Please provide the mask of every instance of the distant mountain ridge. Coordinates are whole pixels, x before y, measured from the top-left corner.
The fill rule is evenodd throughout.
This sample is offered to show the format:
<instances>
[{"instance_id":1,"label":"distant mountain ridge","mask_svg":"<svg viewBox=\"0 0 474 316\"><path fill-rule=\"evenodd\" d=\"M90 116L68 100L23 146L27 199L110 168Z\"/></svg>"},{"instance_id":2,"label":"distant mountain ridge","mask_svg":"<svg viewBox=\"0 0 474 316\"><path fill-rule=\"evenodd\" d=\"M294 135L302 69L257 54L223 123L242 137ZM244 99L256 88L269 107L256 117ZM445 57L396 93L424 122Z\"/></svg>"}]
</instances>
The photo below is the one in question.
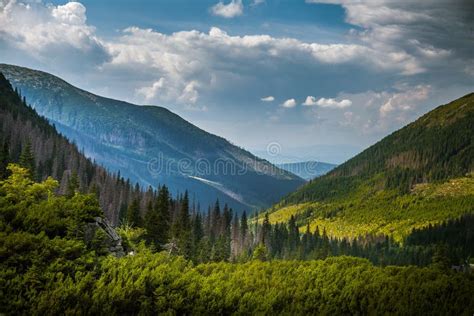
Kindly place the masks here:
<instances>
[{"instance_id":1,"label":"distant mountain ridge","mask_svg":"<svg viewBox=\"0 0 474 316\"><path fill-rule=\"evenodd\" d=\"M313 161L305 161L303 162L283 163L277 164L278 167L294 174L308 181L325 174L334 169L338 165L323 162Z\"/></svg>"},{"instance_id":2,"label":"distant mountain ridge","mask_svg":"<svg viewBox=\"0 0 474 316\"><path fill-rule=\"evenodd\" d=\"M237 210L267 207L302 184L303 180L289 172L284 171L217 136L210 134L186 121L177 115L162 107L154 106L140 106L121 101L101 97L75 87L59 78L47 73L17 66L0 64L0 70L22 94L39 114L47 118L63 134L83 149L86 155L113 171L120 171L122 175L142 184L156 186L160 183L166 184L173 193L189 190L191 195L204 207L215 202L216 198Z\"/></svg>"}]
</instances>

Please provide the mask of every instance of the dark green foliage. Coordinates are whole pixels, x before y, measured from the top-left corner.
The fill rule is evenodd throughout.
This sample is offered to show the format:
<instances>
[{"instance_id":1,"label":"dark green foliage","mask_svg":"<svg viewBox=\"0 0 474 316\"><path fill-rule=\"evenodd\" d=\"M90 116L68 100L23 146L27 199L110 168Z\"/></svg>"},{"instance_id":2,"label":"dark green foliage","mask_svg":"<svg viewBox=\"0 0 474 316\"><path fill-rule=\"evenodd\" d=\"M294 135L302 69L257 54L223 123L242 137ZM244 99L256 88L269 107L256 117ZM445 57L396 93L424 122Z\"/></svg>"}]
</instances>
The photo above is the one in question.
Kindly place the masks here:
<instances>
[{"instance_id":1,"label":"dark green foliage","mask_svg":"<svg viewBox=\"0 0 474 316\"><path fill-rule=\"evenodd\" d=\"M35 160L33 152L31 146L31 142L28 140L25 144L22 150L19 160L19 165L29 170L31 175L34 180L35 178Z\"/></svg>"},{"instance_id":2,"label":"dark green foliage","mask_svg":"<svg viewBox=\"0 0 474 316\"><path fill-rule=\"evenodd\" d=\"M170 198L168 190L166 186L159 187L158 195L155 201L155 203L147 212L145 216L145 221L144 226L147 232L146 234L146 238L148 242L154 244L156 249L162 249L164 245L168 242L169 238L170 224Z\"/></svg>"},{"instance_id":3,"label":"dark green foliage","mask_svg":"<svg viewBox=\"0 0 474 316\"><path fill-rule=\"evenodd\" d=\"M79 191L80 187L79 179L76 171L74 171L68 181L67 187L66 194L67 197L71 197L74 196L75 193Z\"/></svg>"},{"instance_id":4,"label":"dark green foliage","mask_svg":"<svg viewBox=\"0 0 474 316\"><path fill-rule=\"evenodd\" d=\"M133 199L129 206L127 210L127 220L128 224L135 227L139 227L142 226L142 220L140 212L140 201L136 198L134 199Z\"/></svg>"},{"instance_id":5,"label":"dark green foliage","mask_svg":"<svg viewBox=\"0 0 474 316\"><path fill-rule=\"evenodd\" d=\"M5 142L0 142L0 181L4 179L8 176L7 167L8 164L10 161L9 144L6 140Z\"/></svg>"}]
</instances>

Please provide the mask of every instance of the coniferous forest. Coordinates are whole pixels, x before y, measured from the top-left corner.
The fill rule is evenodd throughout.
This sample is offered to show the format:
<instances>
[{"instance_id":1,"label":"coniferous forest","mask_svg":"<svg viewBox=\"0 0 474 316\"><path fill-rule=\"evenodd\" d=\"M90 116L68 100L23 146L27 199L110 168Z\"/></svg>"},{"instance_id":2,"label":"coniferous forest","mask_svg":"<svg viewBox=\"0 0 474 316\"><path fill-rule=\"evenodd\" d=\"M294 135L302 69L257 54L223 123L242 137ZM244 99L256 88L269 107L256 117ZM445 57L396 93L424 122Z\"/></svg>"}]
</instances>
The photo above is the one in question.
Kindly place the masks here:
<instances>
[{"instance_id":1,"label":"coniferous forest","mask_svg":"<svg viewBox=\"0 0 474 316\"><path fill-rule=\"evenodd\" d=\"M331 237L324 228L305 226L294 215L286 222L271 223L268 212L263 211L259 214L238 213L216 200L214 205L205 206L197 204L187 191L172 196L165 184L145 189L109 172L88 159L43 118L35 112L2 75L0 81L1 122L0 243L0 313L12 314L227 314L276 313L299 314L469 314L474 308L474 274L468 273L469 261L474 251L474 217L469 214L437 224L415 229L400 242L385 234L366 234L354 239Z\"/></svg>"}]
</instances>

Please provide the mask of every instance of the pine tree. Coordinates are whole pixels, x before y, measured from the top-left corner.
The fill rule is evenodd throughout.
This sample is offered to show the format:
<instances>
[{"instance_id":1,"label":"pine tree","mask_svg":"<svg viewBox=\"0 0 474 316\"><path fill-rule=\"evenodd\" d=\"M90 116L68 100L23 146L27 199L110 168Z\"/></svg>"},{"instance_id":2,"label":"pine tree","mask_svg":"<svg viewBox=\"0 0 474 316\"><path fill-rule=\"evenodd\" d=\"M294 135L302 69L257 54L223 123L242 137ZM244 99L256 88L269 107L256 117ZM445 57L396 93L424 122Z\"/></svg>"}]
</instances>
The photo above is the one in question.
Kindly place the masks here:
<instances>
[{"instance_id":1,"label":"pine tree","mask_svg":"<svg viewBox=\"0 0 474 316\"><path fill-rule=\"evenodd\" d=\"M31 177L34 179L35 177L35 158L33 153L32 150L31 142L28 140L24 146L23 146L19 161L19 163L22 167L27 168L30 172Z\"/></svg>"},{"instance_id":2,"label":"pine tree","mask_svg":"<svg viewBox=\"0 0 474 316\"><path fill-rule=\"evenodd\" d=\"M76 171L74 171L71 176L68 180L68 182L66 190L66 195L69 199L70 198L74 196L76 192L78 192L80 187L78 175Z\"/></svg>"},{"instance_id":3,"label":"pine tree","mask_svg":"<svg viewBox=\"0 0 474 316\"><path fill-rule=\"evenodd\" d=\"M163 246L167 243L169 239L170 221L170 201L169 192L166 186L159 187L158 195L156 199L155 203L151 210L149 210L145 216L145 227L147 231L147 240L155 245L156 249L163 249Z\"/></svg>"},{"instance_id":4,"label":"pine tree","mask_svg":"<svg viewBox=\"0 0 474 316\"><path fill-rule=\"evenodd\" d=\"M132 203L128 206L127 213L127 218L128 224L132 226L139 227L142 225L142 222L140 214L140 202L138 198L133 198Z\"/></svg>"},{"instance_id":5,"label":"pine tree","mask_svg":"<svg viewBox=\"0 0 474 316\"><path fill-rule=\"evenodd\" d=\"M198 254L198 249L201 241L204 236L202 218L201 214L198 212L199 213L195 213L192 224L191 238L192 250L192 255L191 255L193 259L196 259Z\"/></svg>"},{"instance_id":6,"label":"pine tree","mask_svg":"<svg viewBox=\"0 0 474 316\"><path fill-rule=\"evenodd\" d=\"M449 269L450 263L450 261L448 257L448 250L447 246L442 244L438 244L435 249L432 259L432 262L433 266L441 270L445 270Z\"/></svg>"},{"instance_id":7,"label":"pine tree","mask_svg":"<svg viewBox=\"0 0 474 316\"><path fill-rule=\"evenodd\" d=\"M175 241L178 247L179 253L185 256L185 257L189 257L191 253L191 229L189 211L189 200L188 193L187 190L181 199L178 212L177 217L173 225L172 233L173 241Z\"/></svg>"},{"instance_id":8,"label":"pine tree","mask_svg":"<svg viewBox=\"0 0 474 316\"><path fill-rule=\"evenodd\" d=\"M211 216L210 239L212 243L214 243L219 234L219 227L221 220L221 218L219 200L217 199L215 203L215 205L211 215Z\"/></svg>"},{"instance_id":9,"label":"pine tree","mask_svg":"<svg viewBox=\"0 0 474 316\"><path fill-rule=\"evenodd\" d=\"M262 243L268 249L270 248L270 244L271 232L272 228L269 219L268 211L266 214L265 212L264 220L262 226L261 236L260 243Z\"/></svg>"},{"instance_id":10,"label":"pine tree","mask_svg":"<svg viewBox=\"0 0 474 316\"><path fill-rule=\"evenodd\" d=\"M5 141L1 147L0 150L0 180L4 179L8 176L7 167L8 164L10 160L9 151L9 145L8 141Z\"/></svg>"}]
</instances>

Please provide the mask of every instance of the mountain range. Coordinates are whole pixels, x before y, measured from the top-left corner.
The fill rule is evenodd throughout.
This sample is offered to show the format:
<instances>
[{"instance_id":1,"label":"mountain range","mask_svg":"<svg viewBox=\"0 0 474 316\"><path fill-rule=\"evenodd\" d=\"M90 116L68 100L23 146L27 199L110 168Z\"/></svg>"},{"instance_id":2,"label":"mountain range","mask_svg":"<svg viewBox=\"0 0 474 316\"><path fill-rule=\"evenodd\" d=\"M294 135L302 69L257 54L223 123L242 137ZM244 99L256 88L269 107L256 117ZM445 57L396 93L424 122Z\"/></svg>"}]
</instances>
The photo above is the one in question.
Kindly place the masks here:
<instances>
[{"instance_id":1,"label":"mountain range","mask_svg":"<svg viewBox=\"0 0 474 316\"><path fill-rule=\"evenodd\" d=\"M302 162L286 163L277 164L278 167L294 174L308 181L315 178L325 174L335 168L338 165L323 162L313 161L306 161Z\"/></svg>"},{"instance_id":2,"label":"mountain range","mask_svg":"<svg viewBox=\"0 0 474 316\"><path fill-rule=\"evenodd\" d=\"M73 86L61 79L48 73L12 65L0 64L0 70L36 111L50 121L56 129L76 144L89 157L105 167L145 186L167 185L173 194L187 190L202 207L213 204L218 198L222 203L226 203L237 211L267 207L304 183L304 180L287 171L281 169L220 137L210 134L188 122L165 108L157 106L141 106L98 96Z\"/></svg>"}]
</instances>

